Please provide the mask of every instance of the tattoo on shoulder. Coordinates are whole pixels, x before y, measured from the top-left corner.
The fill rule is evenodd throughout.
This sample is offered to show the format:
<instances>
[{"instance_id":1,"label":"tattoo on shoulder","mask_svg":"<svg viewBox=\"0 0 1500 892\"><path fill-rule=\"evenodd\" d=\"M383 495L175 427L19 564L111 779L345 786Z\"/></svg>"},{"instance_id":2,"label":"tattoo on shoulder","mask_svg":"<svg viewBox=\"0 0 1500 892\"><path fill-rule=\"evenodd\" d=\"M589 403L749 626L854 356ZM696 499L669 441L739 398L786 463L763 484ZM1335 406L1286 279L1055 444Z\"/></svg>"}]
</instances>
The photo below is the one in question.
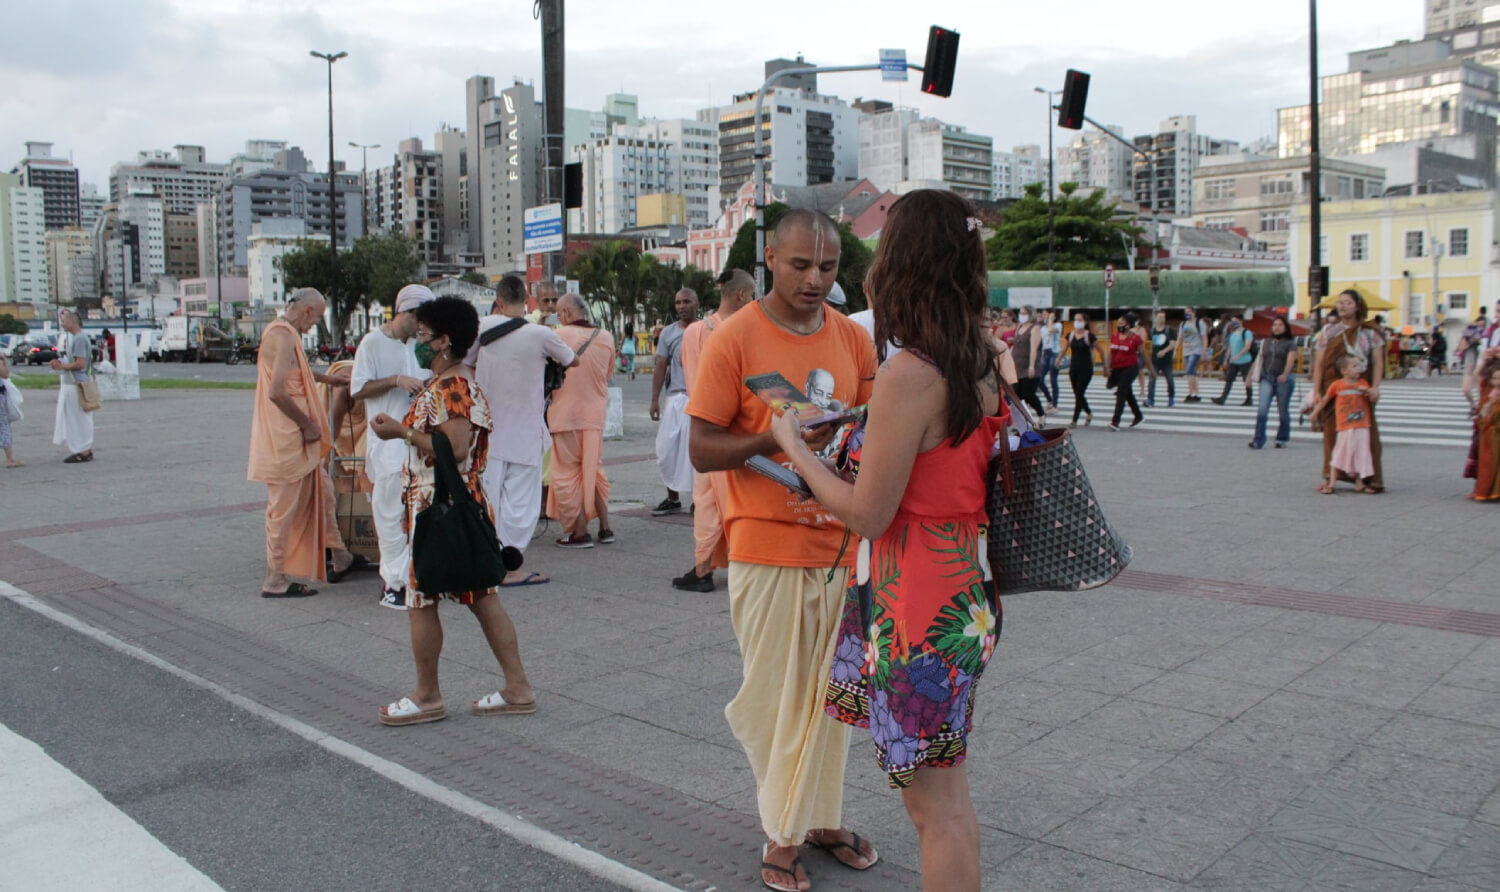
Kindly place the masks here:
<instances>
[{"instance_id":1,"label":"tattoo on shoulder","mask_svg":"<svg viewBox=\"0 0 1500 892\"><path fill-rule=\"evenodd\" d=\"M998 394L1000 390L997 371L991 370L985 378L985 383L991 394Z\"/></svg>"}]
</instances>

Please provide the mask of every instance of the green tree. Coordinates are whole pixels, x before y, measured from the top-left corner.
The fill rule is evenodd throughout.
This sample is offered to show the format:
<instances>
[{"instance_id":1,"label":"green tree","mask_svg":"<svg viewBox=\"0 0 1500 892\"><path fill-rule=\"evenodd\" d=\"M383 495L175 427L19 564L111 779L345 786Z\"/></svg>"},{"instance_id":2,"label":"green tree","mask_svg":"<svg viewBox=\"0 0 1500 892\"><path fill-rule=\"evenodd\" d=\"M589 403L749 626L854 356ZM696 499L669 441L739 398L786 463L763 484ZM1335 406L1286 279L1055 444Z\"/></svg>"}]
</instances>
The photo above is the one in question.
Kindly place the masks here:
<instances>
[{"instance_id":1,"label":"green tree","mask_svg":"<svg viewBox=\"0 0 1500 892\"><path fill-rule=\"evenodd\" d=\"M335 341L342 342L352 309L377 304L391 306L400 288L416 279L422 269L422 261L414 243L401 232L393 230L385 233L360 236L350 250L339 252L339 284L330 298ZM329 296L329 247L326 242L303 241L297 248L276 260L288 292L301 287L314 287Z\"/></svg>"},{"instance_id":2,"label":"green tree","mask_svg":"<svg viewBox=\"0 0 1500 892\"><path fill-rule=\"evenodd\" d=\"M854 235L849 223L839 223L841 248L839 272L836 279L846 295L848 312L861 311L868 306L863 290L863 283L872 255L870 249ZM731 248L727 262L728 267L743 269L753 275L755 266L755 223L751 218L742 225ZM771 233L781 218L789 209L784 203L774 202L765 208L766 240L768 244ZM765 287L768 292L772 286L771 270L766 268Z\"/></svg>"},{"instance_id":3,"label":"green tree","mask_svg":"<svg viewBox=\"0 0 1500 892\"><path fill-rule=\"evenodd\" d=\"M485 287L490 287L490 283L487 276L475 270L468 270L461 274L459 278L462 281L467 283Z\"/></svg>"},{"instance_id":4,"label":"green tree","mask_svg":"<svg viewBox=\"0 0 1500 892\"><path fill-rule=\"evenodd\" d=\"M1140 243L1143 230L1131 222L1115 218L1117 204L1105 202L1103 189L1094 189L1086 196L1078 196L1078 183L1059 183L1052 211L1053 268L1059 270L1089 270L1102 268L1105 263L1125 264L1127 243L1133 248ZM1049 210L1042 183L1025 186L1026 196L1004 209L1002 221L986 244L988 267L997 270L1047 270L1049 260Z\"/></svg>"},{"instance_id":5,"label":"green tree","mask_svg":"<svg viewBox=\"0 0 1500 892\"><path fill-rule=\"evenodd\" d=\"M27 323L16 318L10 314L0 314L0 334L26 334L29 330Z\"/></svg>"}]
</instances>

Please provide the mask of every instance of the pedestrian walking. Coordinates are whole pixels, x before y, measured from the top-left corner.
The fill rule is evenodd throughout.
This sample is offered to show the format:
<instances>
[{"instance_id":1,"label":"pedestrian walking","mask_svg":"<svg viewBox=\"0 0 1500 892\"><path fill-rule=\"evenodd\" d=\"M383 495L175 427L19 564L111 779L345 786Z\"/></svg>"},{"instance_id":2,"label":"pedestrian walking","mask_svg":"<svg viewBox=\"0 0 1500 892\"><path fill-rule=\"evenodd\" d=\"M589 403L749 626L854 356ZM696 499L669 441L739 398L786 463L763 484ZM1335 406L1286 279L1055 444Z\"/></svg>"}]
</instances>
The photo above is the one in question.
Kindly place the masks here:
<instances>
[{"instance_id":1,"label":"pedestrian walking","mask_svg":"<svg viewBox=\"0 0 1500 892\"><path fill-rule=\"evenodd\" d=\"M848 530L830 511L743 467L752 456L783 457L771 431L773 410L743 384L747 376L776 372L789 381L804 381L819 368L833 376L832 398L845 406L866 405L877 367L874 343L859 324L828 308L824 298L837 277L840 248L839 228L825 213L794 208L780 218L765 253L774 278L772 291L719 326L704 345L688 414L693 418L692 455L697 471L726 471L722 512L729 543L728 589L731 621L742 657L743 684L725 711L731 730L753 767L761 825L769 840L761 849L761 881L774 890L806 889L807 877L797 853L804 841L825 848L847 868L867 869L879 859L872 844L840 826L848 730L822 713L849 571ZM808 447L818 452L832 443L837 432L831 424L807 430Z\"/></svg>"},{"instance_id":2,"label":"pedestrian walking","mask_svg":"<svg viewBox=\"0 0 1500 892\"><path fill-rule=\"evenodd\" d=\"M699 298L691 288L683 288L673 297L678 319L662 329L657 339L653 375L650 417L659 424L656 440L656 454L663 482L667 490L666 498L651 510L654 515L677 514L681 509L681 492L691 492L693 469L689 454L690 427L686 412L688 402L686 377L682 365L682 346L685 330L698 318ZM665 391L665 403L661 398Z\"/></svg>"},{"instance_id":3,"label":"pedestrian walking","mask_svg":"<svg viewBox=\"0 0 1500 892\"><path fill-rule=\"evenodd\" d=\"M1446 367L1448 346L1446 338L1439 325L1434 325L1429 338L1428 349L1428 359L1429 373L1441 377L1445 372Z\"/></svg>"},{"instance_id":4,"label":"pedestrian walking","mask_svg":"<svg viewBox=\"0 0 1500 892\"><path fill-rule=\"evenodd\" d=\"M436 298L425 285L409 284L397 292L392 319L367 333L357 347L349 384L349 397L363 403L365 420L381 414L404 419L414 394L422 392L429 373L417 363L412 340L417 328L416 308ZM364 472L372 485L371 510L379 545L382 592L379 604L392 609L406 609L406 581L409 575L410 551L404 524L405 514L402 502L402 477L406 455L404 444L367 436L364 445Z\"/></svg>"},{"instance_id":5,"label":"pedestrian walking","mask_svg":"<svg viewBox=\"0 0 1500 892\"><path fill-rule=\"evenodd\" d=\"M1133 417L1130 427L1138 426L1144 418L1136 399L1135 384L1144 360L1145 343L1142 337L1136 330L1138 322L1135 312L1128 312L1116 322L1116 331L1110 339L1110 373L1116 393L1115 406L1110 425L1110 431L1118 431L1125 407L1130 406Z\"/></svg>"},{"instance_id":6,"label":"pedestrian walking","mask_svg":"<svg viewBox=\"0 0 1500 892\"><path fill-rule=\"evenodd\" d=\"M403 474L406 529L415 532L417 515L432 504L435 495L436 475L433 454L433 433L443 433L469 496L492 518L483 480L493 425L488 404L464 360L477 336L479 319L471 303L450 296L426 302L416 308L415 352L419 365L433 374L426 386L414 399L403 420L380 413L371 423L371 430L381 439L406 443L407 449ZM498 588L458 592L423 591L413 569L407 581L407 604L417 681L412 693L379 708L378 719L385 725L411 725L441 720L447 715L438 672L444 636L437 605L442 599L467 606L476 618L504 676L504 687L472 702L470 711L477 715L511 715L535 713L538 704L520 657L516 629L498 596Z\"/></svg>"},{"instance_id":7,"label":"pedestrian walking","mask_svg":"<svg viewBox=\"0 0 1500 892\"><path fill-rule=\"evenodd\" d=\"M1038 395L1040 380L1038 371L1043 338L1043 329L1036 316L1035 308L1029 305L1021 308L1018 318L1019 324L1011 345L1019 379L1015 387L1017 395L1032 409L1039 422L1045 419L1045 411Z\"/></svg>"},{"instance_id":8,"label":"pedestrian walking","mask_svg":"<svg viewBox=\"0 0 1500 892\"><path fill-rule=\"evenodd\" d=\"M1278 408L1278 425L1274 443L1276 448L1286 448L1291 433L1290 406L1295 387L1295 373L1298 351L1287 317L1278 314L1272 320L1270 338L1263 342L1257 361L1260 395L1254 436L1248 445L1253 449L1261 449L1265 446L1269 413L1273 398Z\"/></svg>"},{"instance_id":9,"label":"pedestrian walking","mask_svg":"<svg viewBox=\"0 0 1500 892\"><path fill-rule=\"evenodd\" d=\"M1070 427L1076 427L1080 414L1084 414L1086 426L1092 423L1092 411L1085 394L1095 375L1095 358L1102 367L1107 365L1103 347L1094 333L1089 327L1087 314L1080 312L1074 312L1072 326L1067 337L1069 356L1068 374L1074 397L1074 410Z\"/></svg>"},{"instance_id":10,"label":"pedestrian walking","mask_svg":"<svg viewBox=\"0 0 1500 892\"><path fill-rule=\"evenodd\" d=\"M1174 376L1175 356L1179 341L1178 331L1168 326L1166 313L1158 310L1153 319L1153 326L1149 334L1150 349L1149 349L1152 372L1145 407L1154 407L1158 379L1164 377L1166 381L1166 388L1169 408L1175 405L1175 389Z\"/></svg>"},{"instance_id":11,"label":"pedestrian walking","mask_svg":"<svg viewBox=\"0 0 1500 892\"><path fill-rule=\"evenodd\" d=\"M1208 336L1207 325L1191 307L1184 312L1184 320L1178 331L1182 351L1187 390L1184 402L1200 402L1198 367L1206 357L1208 349Z\"/></svg>"},{"instance_id":12,"label":"pedestrian walking","mask_svg":"<svg viewBox=\"0 0 1500 892\"><path fill-rule=\"evenodd\" d=\"M1224 371L1224 388L1221 395L1212 399L1215 404L1224 405L1227 401L1236 378L1244 378L1245 398L1242 405L1249 406L1252 402L1252 390L1249 378L1250 367L1255 358L1252 352L1255 340L1254 336L1243 324L1239 317L1231 317L1226 324Z\"/></svg>"},{"instance_id":13,"label":"pedestrian walking","mask_svg":"<svg viewBox=\"0 0 1500 892\"><path fill-rule=\"evenodd\" d=\"M881 332L904 345L903 353L887 360L876 376L867 416L851 438L859 473L852 483L830 469L808 448L794 413L783 414L772 426L776 441L822 505L859 535L856 579L847 591L826 699L828 712L843 722L870 730L879 767L901 796L919 838L924 889L979 889L981 880L979 827L964 765L977 685L997 642L1001 612L979 533L985 522L987 468L996 439L1010 423L998 380L997 357L979 321L987 292L984 243L966 222L974 217L971 204L949 191L916 190L893 203L872 266L876 293L881 295Z\"/></svg>"},{"instance_id":14,"label":"pedestrian walking","mask_svg":"<svg viewBox=\"0 0 1500 892\"><path fill-rule=\"evenodd\" d=\"M1313 413L1315 429L1321 429L1324 440L1322 478L1326 479L1337 470L1330 465L1338 434L1333 402L1323 399L1328 388L1343 375L1337 365L1341 356L1352 355L1363 361L1369 384L1367 396L1369 425L1369 448L1373 472L1364 483L1366 490L1377 493L1384 491L1381 442L1376 411L1386 364L1386 339L1381 324L1368 320L1368 310L1363 297L1352 289L1340 293L1335 304L1338 320L1322 328L1317 339L1313 364L1312 390L1322 407L1321 412Z\"/></svg>"},{"instance_id":15,"label":"pedestrian walking","mask_svg":"<svg viewBox=\"0 0 1500 892\"><path fill-rule=\"evenodd\" d=\"M1040 388L1048 403L1047 412L1055 412L1060 401L1060 394L1058 383L1062 328L1054 309L1042 309L1042 354L1039 370Z\"/></svg>"},{"instance_id":16,"label":"pedestrian walking","mask_svg":"<svg viewBox=\"0 0 1500 892\"><path fill-rule=\"evenodd\" d=\"M80 387L94 385L91 372L92 362L92 346L89 336L82 331L77 312L66 308L59 313L60 326L69 336L65 356L50 360L49 367L61 372L53 438L54 445L64 445L71 453L62 461L72 464L92 461L94 457L92 447L95 437L95 427L93 413L98 407L86 408L82 403Z\"/></svg>"}]
</instances>

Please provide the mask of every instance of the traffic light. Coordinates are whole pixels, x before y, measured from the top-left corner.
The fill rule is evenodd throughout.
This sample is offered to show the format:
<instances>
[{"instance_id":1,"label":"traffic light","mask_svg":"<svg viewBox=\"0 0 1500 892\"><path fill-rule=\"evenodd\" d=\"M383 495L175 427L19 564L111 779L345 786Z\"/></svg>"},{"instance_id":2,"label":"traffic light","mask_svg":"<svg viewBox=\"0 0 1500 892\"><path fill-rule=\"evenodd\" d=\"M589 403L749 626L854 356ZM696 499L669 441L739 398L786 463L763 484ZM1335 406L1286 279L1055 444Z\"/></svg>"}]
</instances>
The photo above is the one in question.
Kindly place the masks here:
<instances>
[{"instance_id":1,"label":"traffic light","mask_svg":"<svg viewBox=\"0 0 1500 892\"><path fill-rule=\"evenodd\" d=\"M583 192L583 166L581 162L573 162L564 165L564 209L582 208Z\"/></svg>"},{"instance_id":2,"label":"traffic light","mask_svg":"<svg viewBox=\"0 0 1500 892\"><path fill-rule=\"evenodd\" d=\"M950 97L952 89L960 34L957 32L934 25L930 27L928 43L921 86L922 92L941 97Z\"/></svg>"},{"instance_id":3,"label":"traffic light","mask_svg":"<svg viewBox=\"0 0 1500 892\"><path fill-rule=\"evenodd\" d=\"M1065 82L1059 112L1058 126L1069 129L1080 130L1084 124L1085 107L1090 78L1088 73L1068 68L1065 77Z\"/></svg>"}]
</instances>

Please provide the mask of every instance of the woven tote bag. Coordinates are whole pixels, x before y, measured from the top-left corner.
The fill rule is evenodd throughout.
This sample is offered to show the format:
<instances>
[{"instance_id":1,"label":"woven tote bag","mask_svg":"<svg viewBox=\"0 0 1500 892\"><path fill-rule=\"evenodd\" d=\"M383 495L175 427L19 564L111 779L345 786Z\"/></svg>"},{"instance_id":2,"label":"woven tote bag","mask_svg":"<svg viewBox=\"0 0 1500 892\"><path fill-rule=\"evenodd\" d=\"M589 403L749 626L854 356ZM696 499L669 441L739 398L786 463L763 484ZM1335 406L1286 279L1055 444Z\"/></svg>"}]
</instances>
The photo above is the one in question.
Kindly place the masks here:
<instances>
[{"instance_id":1,"label":"woven tote bag","mask_svg":"<svg viewBox=\"0 0 1500 892\"><path fill-rule=\"evenodd\" d=\"M991 461L987 506L988 517L987 552L993 577L1001 595L1038 591L1080 591L1104 586L1125 569L1132 557L1132 550L1106 520L1068 430L1061 428L1035 429L1045 442L1011 451L1003 434L999 453ZM1011 390L1007 395L1013 408L1030 421L1022 402Z\"/></svg>"}]
</instances>

